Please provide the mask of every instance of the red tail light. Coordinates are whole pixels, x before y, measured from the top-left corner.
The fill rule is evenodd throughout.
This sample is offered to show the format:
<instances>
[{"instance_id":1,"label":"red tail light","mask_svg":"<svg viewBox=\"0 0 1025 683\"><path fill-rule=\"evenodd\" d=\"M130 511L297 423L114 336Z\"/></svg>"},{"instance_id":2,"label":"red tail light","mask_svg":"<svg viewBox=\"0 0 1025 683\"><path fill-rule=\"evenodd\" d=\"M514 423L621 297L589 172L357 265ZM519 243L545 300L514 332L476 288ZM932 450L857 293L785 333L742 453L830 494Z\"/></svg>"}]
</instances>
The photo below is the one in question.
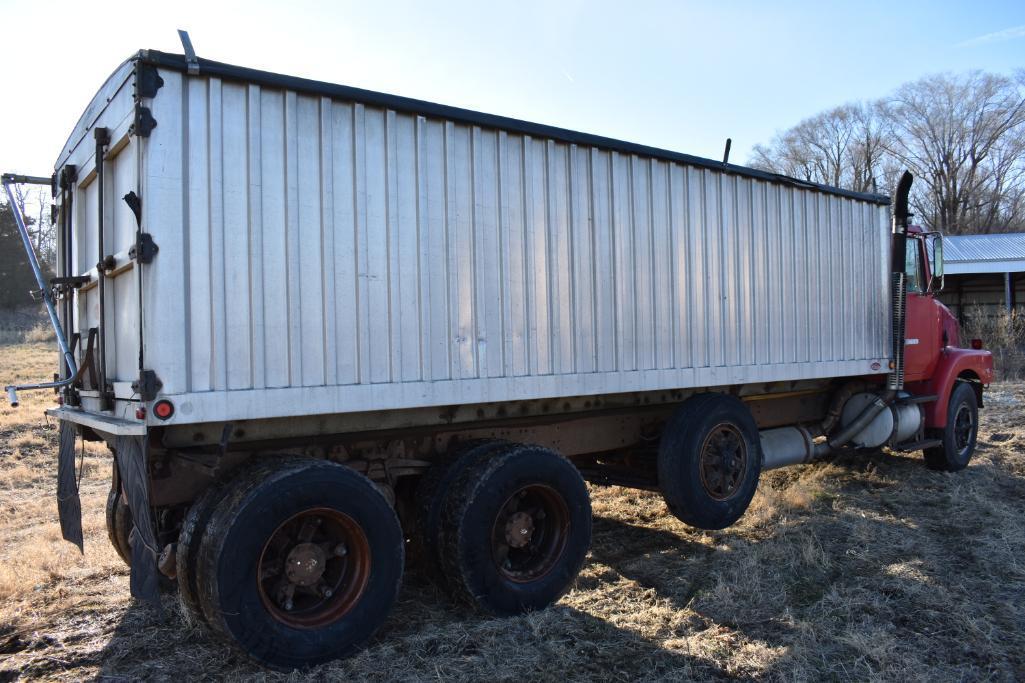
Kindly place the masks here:
<instances>
[{"instance_id":1,"label":"red tail light","mask_svg":"<svg viewBox=\"0 0 1025 683\"><path fill-rule=\"evenodd\" d=\"M977 350L983 349L983 343L982 339L976 339L971 339L971 348Z\"/></svg>"},{"instance_id":2,"label":"red tail light","mask_svg":"<svg viewBox=\"0 0 1025 683\"><path fill-rule=\"evenodd\" d=\"M157 402L153 405L153 414L158 418L162 420L168 420L174 413L174 405L169 401L165 399Z\"/></svg>"},{"instance_id":3,"label":"red tail light","mask_svg":"<svg viewBox=\"0 0 1025 683\"><path fill-rule=\"evenodd\" d=\"M146 411L145 407L138 407L135 412L136 419L140 420L144 420L146 415Z\"/></svg>"}]
</instances>

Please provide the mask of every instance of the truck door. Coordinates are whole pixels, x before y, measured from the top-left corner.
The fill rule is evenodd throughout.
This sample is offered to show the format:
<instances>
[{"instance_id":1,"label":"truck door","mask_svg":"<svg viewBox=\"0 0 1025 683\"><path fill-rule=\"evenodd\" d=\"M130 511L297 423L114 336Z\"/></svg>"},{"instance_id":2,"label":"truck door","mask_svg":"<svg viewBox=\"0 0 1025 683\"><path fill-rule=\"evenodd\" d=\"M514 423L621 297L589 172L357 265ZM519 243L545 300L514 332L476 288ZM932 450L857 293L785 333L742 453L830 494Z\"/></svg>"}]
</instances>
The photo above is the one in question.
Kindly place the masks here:
<instances>
[{"instance_id":1,"label":"truck door","mask_svg":"<svg viewBox=\"0 0 1025 683\"><path fill-rule=\"evenodd\" d=\"M124 198L138 195L138 139L126 131L117 139L100 136L88 141L96 144L97 154L78 170L65 198L71 219L70 241L61 247L69 250L60 260L70 275L89 278L78 290L73 302L69 333L76 336L76 355L80 364L85 361L90 335L94 341L92 371L84 374L80 394L83 407L88 410L117 410L120 401L122 410L134 393L130 385L138 377L140 342L139 275L130 251L136 242L137 220L133 207Z\"/></svg>"},{"instance_id":2,"label":"truck door","mask_svg":"<svg viewBox=\"0 0 1025 683\"><path fill-rule=\"evenodd\" d=\"M932 293L926 290L927 275L924 265L923 241L916 237L908 240L907 251L907 302L905 336L905 381L911 382L929 378L938 361L942 343L941 338L942 334L939 308Z\"/></svg>"}]
</instances>

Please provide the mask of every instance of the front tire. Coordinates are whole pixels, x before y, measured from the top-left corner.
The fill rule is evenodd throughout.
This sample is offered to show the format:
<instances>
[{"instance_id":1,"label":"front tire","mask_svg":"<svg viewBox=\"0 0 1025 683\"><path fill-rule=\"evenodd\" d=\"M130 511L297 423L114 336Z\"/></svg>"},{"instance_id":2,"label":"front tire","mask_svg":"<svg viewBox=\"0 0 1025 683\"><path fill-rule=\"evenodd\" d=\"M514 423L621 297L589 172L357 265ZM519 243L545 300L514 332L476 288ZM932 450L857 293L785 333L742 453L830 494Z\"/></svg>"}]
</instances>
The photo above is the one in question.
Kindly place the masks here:
<instances>
[{"instance_id":1,"label":"front tire","mask_svg":"<svg viewBox=\"0 0 1025 683\"><path fill-rule=\"evenodd\" d=\"M975 390L969 382L957 381L953 390L948 405L946 426L942 429L930 430L930 437L941 439L942 445L924 450L925 462L930 469L952 472L964 469L968 464L975 450L978 431L978 402Z\"/></svg>"},{"instance_id":2,"label":"front tire","mask_svg":"<svg viewBox=\"0 0 1025 683\"><path fill-rule=\"evenodd\" d=\"M398 595L404 564L403 534L395 512L380 491L367 477L333 462L302 459L258 465L229 484L205 527L196 562L196 583L203 612L213 631L258 662L279 669L293 669L346 656L363 644L385 620Z\"/></svg>"},{"instance_id":3,"label":"front tire","mask_svg":"<svg viewBox=\"0 0 1025 683\"><path fill-rule=\"evenodd\" d=\"M671 513L686 524L703 529L714 530L729 527L742 516L753 498L761 471L762 457L757 426L749 410L738 398L726 394L710 393L695 396L683 403L665 425L658 452L658 480L663 497Z\"/></svg>"}]
</instances>

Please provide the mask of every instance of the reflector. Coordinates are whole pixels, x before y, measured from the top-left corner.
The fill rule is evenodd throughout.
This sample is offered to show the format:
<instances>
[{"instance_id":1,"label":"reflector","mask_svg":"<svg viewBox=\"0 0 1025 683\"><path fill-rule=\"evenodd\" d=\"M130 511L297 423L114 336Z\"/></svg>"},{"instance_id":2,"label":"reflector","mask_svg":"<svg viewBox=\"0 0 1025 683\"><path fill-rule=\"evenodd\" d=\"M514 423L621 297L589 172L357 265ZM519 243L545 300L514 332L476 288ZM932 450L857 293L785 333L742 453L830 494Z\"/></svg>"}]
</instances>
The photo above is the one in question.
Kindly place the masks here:
<instances>
[{"instance_id":1,"label":"reflector","mask_svg":"<svg viewBox=\"0 0 1025 683\"><path fill-rule=\"evenodd\" d=\"M174 407L172 403L165 399L166 400L161 400L155 403L153 407L153 414L159 419L164 420L168 419L174 414Z\"/></svg>"}]
</instances>

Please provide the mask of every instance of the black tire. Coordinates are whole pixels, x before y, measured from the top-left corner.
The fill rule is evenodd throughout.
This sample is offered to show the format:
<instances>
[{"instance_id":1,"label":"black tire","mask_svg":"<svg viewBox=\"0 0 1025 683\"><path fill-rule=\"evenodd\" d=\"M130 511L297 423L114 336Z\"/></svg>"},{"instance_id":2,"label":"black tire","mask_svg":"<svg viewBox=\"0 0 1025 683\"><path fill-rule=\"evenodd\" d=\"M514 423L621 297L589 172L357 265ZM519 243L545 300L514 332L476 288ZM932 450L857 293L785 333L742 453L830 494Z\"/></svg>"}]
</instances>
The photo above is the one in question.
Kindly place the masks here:
<instances>
[{"instance_id":1,"label":"black tire","mask_svg":"<svg viewBox=\"0 0 1025 683\"><path fill-rule=\"evenodd\" d=\"M191 619L198 623L207 624L199 598L200 594L197 584L197 569L196 564L200 547L207 525L224 493L224 487L213 483L191 505L183 521L176 549L176 577L181 604Z\"/></svg>"},{"instance_id":2,"label":"black tire","mask_svg":"<svg viewBox=\"0 0 1025 683\"><path fill-rule=\"evenodd\" d=\"M253 467L228 484L203 533L196 564L196 582L204 615L212 630L251 658L270 667L287 670L332 660L352 653L374 633L388 615L398 595L404 564L404 538L398 519L382 493L367 477L340 465L324 461L299 459L264 463ZM268 572L267 559L278 558L278 572ZM293 586L287 602L277 586ZM322 548L319 559L310 560L316 547ZM319 583L296 584L303 577Z\"/></svg>"},{"instance_id":3,"label":"black tire","mask_svg":"<svg viewBox=\"0 0 1025 683\"><path fill-rule=\"evenodd\" d=\"M974 452L977 440L978 428L978 404L976 392L969 382L957 381L952 392L948 406L946 426L942 429L929 430L928 437L942 439L942 445L924 450L925 464L931 469L951 472L963 470L968 464Z\"/></svg>"},{"instance_id":4,"label":"black tire","mask_svg":"<svg viewBox=\"0 0 1025 683\"><path fill-rule=\"evenodd\" d=\"M120 484L118 483L110 488L107 499L105 513L106 525L109 539L116 552L126 566L131 567L131 549L129 543L130 534L133 524L131 512L127 505L122 498Z\"/></svg>"},{"instance_id":5,"label":"black tire","mask_svg":"<svg viewBox=\"0 0 1025 683\"><path fill-rule=\"evenodd\" d=\"M591 542L591 508L587 488L577 469L558 453L535 445L510 445L460 472L450 487L443 510L440 557L448 579L447 583L453 597L492 614L509 615L545 608L569 590L583 564ZM517 532L515 548L504 539Z\"/></svg>"},{"instance_id":6,"label":"black tire","mask_svg":"<svg viewBox=\"0 0 1025 683\"><path fill-rule=\"evenodd\" d=\"M415 496L416 524L414 537L416 550L421 557L427 574L437 583L443 586L447 578L441 568L441 530L444 504L450 488L461 472L479 461L510 445L506 440L476 440L458 446L431 467L421 479L417 487Z\"/></svg>"},{"instance_id":7,"label":"black tire","mask_svg":"<svg viewBox=\"0 0 1025 683\"><path fill-rule=\"evenodd\" d=\"M696 396L683 403L666 423L660 442L657 461L659 485L664 499L671 513L686 524L699 528L712 530L725 528L736 522L746 511L756 490L762 463L762 455L757 426L748 408L738 398L725 394L709 393Z\"/></svg>"},{"instance_id":8,"label":"black tire","mask_svg":"<svg viewBox=\"0 0 1025 683\"><path fill-rule=\"evenodd\" d=\"M105 521L109 539L116 552L125 565L130 568L132 564L132 551L130 543L130 535L134 525L133 516L122 492L120 478L115 463L111 489L108 494L105 510ZM170 579L162 574L158 574L159 588L161 593L169 594L175 592L177 586L174 580Z\"/></svg>"}]
</instances>

